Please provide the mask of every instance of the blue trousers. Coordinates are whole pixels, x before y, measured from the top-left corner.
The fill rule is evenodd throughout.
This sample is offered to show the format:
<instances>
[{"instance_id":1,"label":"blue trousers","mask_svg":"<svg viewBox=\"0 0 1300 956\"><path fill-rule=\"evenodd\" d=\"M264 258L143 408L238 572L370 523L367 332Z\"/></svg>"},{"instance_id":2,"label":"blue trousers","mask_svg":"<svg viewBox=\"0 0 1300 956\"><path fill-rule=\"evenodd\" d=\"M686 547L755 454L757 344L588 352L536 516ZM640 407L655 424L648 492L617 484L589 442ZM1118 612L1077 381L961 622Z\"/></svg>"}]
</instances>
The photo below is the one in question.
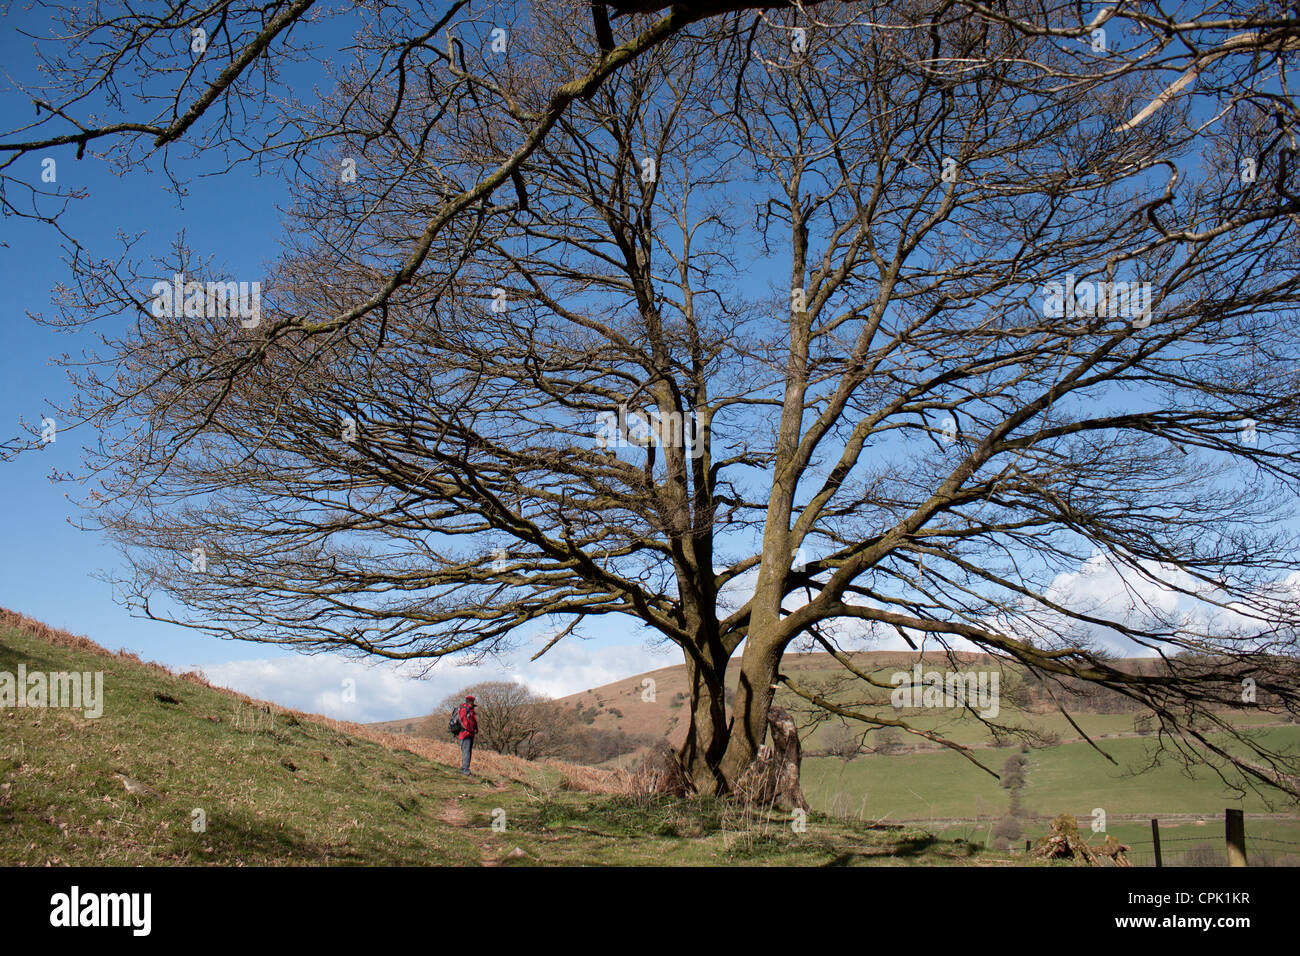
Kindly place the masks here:
<instances>
[{"instance_id":1,"label":"blue trousers","mask_svg":"<svg viewBox=\"0 0 1300 956\"><path fill-rule=\"evenodd\" d=\"M470 772L470 765L474 739L471 735L460 740L461 750L461 773L468 775Z\"/></svg>"}]
</instances>

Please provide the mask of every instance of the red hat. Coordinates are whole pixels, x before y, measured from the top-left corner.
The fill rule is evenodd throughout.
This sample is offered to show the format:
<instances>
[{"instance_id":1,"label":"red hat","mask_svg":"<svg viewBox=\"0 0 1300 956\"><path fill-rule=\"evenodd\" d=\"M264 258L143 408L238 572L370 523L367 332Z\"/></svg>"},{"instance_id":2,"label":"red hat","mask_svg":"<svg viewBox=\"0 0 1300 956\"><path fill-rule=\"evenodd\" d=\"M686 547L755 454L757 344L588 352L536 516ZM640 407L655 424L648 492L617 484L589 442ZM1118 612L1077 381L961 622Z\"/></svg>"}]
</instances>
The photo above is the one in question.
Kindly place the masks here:
<instances>
[{"instance_id":1,"label":"red hat","mask_svg":"<svg viewBox=\"0 0 1300 956\"><path fill-rule=\"evenodd\" d=\"M475 701L476 697L471 694L466 696L466 700L469 701Z\"/></svg>"}]
</instances>

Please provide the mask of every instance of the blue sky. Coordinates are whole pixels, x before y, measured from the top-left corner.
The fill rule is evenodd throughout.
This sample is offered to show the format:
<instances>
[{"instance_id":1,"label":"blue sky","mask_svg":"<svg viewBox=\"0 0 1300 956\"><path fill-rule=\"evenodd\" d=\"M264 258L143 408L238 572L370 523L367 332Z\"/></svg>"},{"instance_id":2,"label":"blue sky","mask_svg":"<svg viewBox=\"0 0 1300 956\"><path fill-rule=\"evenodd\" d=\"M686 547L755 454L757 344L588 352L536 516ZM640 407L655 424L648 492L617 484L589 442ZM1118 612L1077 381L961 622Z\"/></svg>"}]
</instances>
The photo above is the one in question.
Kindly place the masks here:
<instances>
[{"instance_id":1,"label":"blue sky","mask_svg":"<svg viewBox=\"0 0 1300 956\"><path fill-rule=\"evenodd\" d=\"M533 665L526 659L548 634L523 635L515 651L468 668L443 660L421 681L386 666L371 667L333 656L304 657L284 649L236 641L220 641L176 626L134 619L112 599L109 585L95 575L118 566L119 554L98 536L73 527L78 515L67 486L50 482L49 473L78 470L82 436L69 430L42 451L0 464L0 604L115 649L124 648L177 669L201 669L216 682L287 705L356 721L391 719L425 712L467 683L512 677L550 694L561 695L681 661L674 648L647 645L645 632L630 620L603 619L587 627L588 640L566 640ZM288 191L272 169L260 178L252 167L242 165L219 177L194 178L206 161L186 167L188 196L178 199L158 170L118 175L90 151L79 162L70 148L51 151L62 188L89 190L89 198L72 204L62 225L95 255L114 253L117 233L145 234L136 254L161 253L183 229L192 248L211 255L234 276L258 276L276 254L280 215L276 205L288 205ZM7 438L17 433L19 418L34 422L71 393L64 373L49 357L94 345L89 332L61 333L29 320L27 312L50 311L51 291L68 276L62 237L47 225L9 217L0 221L0 278L7 292L0 330L0 422ZM0 60L8 75L29 76L31 41L14 32L16 19L40 33L40 8L9 15L0 31ZM1098 565L1061 578L1062 597L1104 602L1124 594L1123 582L1113 570ZM7 130L32 117L31 103L11 96L8 81L0 81L0 121ZM39 183L42 157L31 156L14 172ZM355 681L356 701L343 700L348 680ZM876 646L903 646L897 639Z\"/></svg>"},{"instance_id":2,"label":"blue sky","mask_svg":"<svg viewBox=\"0 0 1300 956\"><path fill-rule=\"evenodd\" d=\"M517 652L470 669L441 661L424 681L407 677L388 666L373 667L335 657L298 655L285 649L237 641L222 641L173 625L134 618L113 600L110 585L96 574L119 566L119 553L98 535L72 526L79 516L66 485L49 481L50 472L78 469L82 436L69 430L40 452L0 464L0 605L90 638L112 649L123 648L176 669L201 669L216 682L287 705L346 719L382 720L421 714L469 682L503 678L518 678L547 693L565 694L680 661L675 650L649 647L632 621L589 630L590 639L564 642L536 664L525 666L533 640L525 639ZM89 190L88 199L71 204L62 227L95 254L112 254L117 233L144 233L140 251L162 252L182 229L194 249L210 252L237 275L259 275L277 252L278 205L287 205L288 191L272 171L262 177L245 165L220 177L190 179L183 200L168 190L166 178L155 172L118 175L89 149L81 161L70 148L50 151L60 187ZM6 292L0 329L0 418L7 438L17 434L19 420L38 421L71 392L64 370L51 363L50 357L94 345L88 330L67 334L32 322L28 312L51 312L51 291L68 277L63 238L47 225L11 217L0 221L0 277ZM31 103L14 98L8 77L31 78L32 41L14 28L41 33L41 10L8 12L0 29L0 59L6 75L0 93L0 121L7 130L31 118ZM17 173L40 182L42 156L26 158ZM343 691L347 680L355 680L356 702L345 702Z\"/></svg>"}]
</instances>

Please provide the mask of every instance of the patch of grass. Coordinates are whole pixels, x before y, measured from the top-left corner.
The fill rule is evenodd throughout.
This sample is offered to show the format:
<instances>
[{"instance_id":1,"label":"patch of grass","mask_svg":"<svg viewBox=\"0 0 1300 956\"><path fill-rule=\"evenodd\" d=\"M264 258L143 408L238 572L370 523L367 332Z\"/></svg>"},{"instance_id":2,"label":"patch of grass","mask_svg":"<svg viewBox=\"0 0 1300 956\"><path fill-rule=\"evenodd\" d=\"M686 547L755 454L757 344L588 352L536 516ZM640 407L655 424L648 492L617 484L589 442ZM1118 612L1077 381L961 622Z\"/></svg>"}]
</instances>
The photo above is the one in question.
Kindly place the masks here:
<instances>
[{"instance_id":1,"label":"patch of grass","mask_svg":"<svg viewBox=\"0 0 1300 956\"><path fill-rule=\"evenodd\" d=\"M940 838L919 827L877 826L851 823L814 812L797 828L793 814L747 807L731 800L700 797L684 800L666 797L638 798L624 796L593 798L589 795L539 791L532 795L532 806L510 820L508 838L531 854L559 863L586 862L604 865L1004 865L1012 861L1010 855L988 853L965 840Z\"/></svg>"}]
</instances>

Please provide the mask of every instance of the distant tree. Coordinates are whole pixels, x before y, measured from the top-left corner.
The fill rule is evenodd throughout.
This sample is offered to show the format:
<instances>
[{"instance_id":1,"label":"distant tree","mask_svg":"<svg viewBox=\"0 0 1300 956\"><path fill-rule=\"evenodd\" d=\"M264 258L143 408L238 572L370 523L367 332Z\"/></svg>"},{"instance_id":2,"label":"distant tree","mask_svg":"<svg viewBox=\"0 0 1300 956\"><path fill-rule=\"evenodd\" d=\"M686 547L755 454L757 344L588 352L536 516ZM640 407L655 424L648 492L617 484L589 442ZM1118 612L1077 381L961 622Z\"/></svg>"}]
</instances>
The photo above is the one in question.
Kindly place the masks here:
<instances>
[{"instance_id":1,"label":"distant tree","mask_svg":"<svg viewBox=\"0 0 1300 956\"><path fill-rule=\"evenodd\" d=\"M475 695L479 730L476 743L491 750L531 760L556 755L562 751L566 734L574 719L568 709L516 682L488 682L471 686L445 699L434 716L441 717L459 707L467 694Z\"/></svg>"},{"instance_id":2,"label":"distant tree","mask_svg":"<svg viewBox=\"0 0 1300 956\"><path fill-rule=\"evenodd\" d=\"M874 749L876 753L885 755L897 753L902 750L904 746L902 742L901 733L892 727L886 727L873 734L875 744Z\"/></svg>"},{"instance_id":3,"label":"distant tree","mask_svg":"<svg viewBox=\"0 0 1300 956\"><path fill-rule=\"evenodd\" d=\"M1013 790L1019 790L1025 786L1025 770L1027 762L1021 754L1017 753L1009 757L1004 764L1001 776L1001 785L1004 789Z\"/></svg>"},{"instance_id":4,"label":"distant tree","mask_svg":"<svg viewBox=\"0 0 1300 956\"><path fill-rule=\"evenodd\" d=\"M847 762L852 760L860 754L862 749L861 732L856 732L843 723L831 728L827 735L826 753Z\"/></svg>"},{"instance_id":5,"label":"distant tree","mask_svg":"<svg viewBox=\"0 0 1300 956\"><path fill-rule=\"evenodd\" d=\"M993 849L1006 850L1014 843L1022 838L1023 832L1022 824L1017 817L1010 815L1005 815L998 820L993 831Z\"/></svg>"}]
</instances>

